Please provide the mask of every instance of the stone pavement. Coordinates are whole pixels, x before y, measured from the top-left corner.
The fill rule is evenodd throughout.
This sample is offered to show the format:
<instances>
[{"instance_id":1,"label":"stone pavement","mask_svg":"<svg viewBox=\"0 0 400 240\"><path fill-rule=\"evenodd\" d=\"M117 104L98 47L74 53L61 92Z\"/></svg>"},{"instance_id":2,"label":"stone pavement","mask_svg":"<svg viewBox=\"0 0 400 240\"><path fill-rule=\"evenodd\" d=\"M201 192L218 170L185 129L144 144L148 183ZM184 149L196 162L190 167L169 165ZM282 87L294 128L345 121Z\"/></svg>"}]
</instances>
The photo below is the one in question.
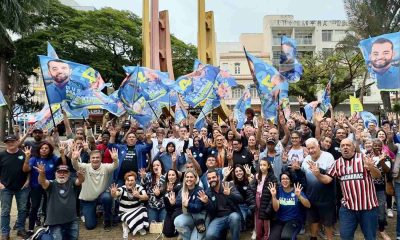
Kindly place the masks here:
<instances>
[{"instance_id":1,"label":"stone pavement","mask_svg":"<svg viewBox=\"0 0 400 240\"><path fill-rule=\"evenodd\" d=\"M89 231L85 229L82 223L80 225L80 239L85 240L122 240L122 229L121 225L112 228L112 231L108 232L104 231L100 220L98 226L96 229ZM394 218L388 218L388 225L386 228L387 233L388 233L392 240L396 239L395 235L396 221L396 211ZM158 235L152 234L148 234L144 236L136 236L133 238L131 234L129 239L140 240L155 240ZM14 224L16 217L16 205L14 200L11 215L11 224ZM251 236L251 232L248 231L241 234L241 239L246 240L250 240ZM309 240L309 231L307 228L306 234L299 236L299 240ZM363 238L359 227L356 234L355 240L362 240ZM21 239L16 236L16 231L12 231L11 239ZM334 240L339 240L339 237L335 237ZM166 239L177 239L175 238L163 238ZM381 239L378 235L376 239Z\"/></svg>"}]
</instances>

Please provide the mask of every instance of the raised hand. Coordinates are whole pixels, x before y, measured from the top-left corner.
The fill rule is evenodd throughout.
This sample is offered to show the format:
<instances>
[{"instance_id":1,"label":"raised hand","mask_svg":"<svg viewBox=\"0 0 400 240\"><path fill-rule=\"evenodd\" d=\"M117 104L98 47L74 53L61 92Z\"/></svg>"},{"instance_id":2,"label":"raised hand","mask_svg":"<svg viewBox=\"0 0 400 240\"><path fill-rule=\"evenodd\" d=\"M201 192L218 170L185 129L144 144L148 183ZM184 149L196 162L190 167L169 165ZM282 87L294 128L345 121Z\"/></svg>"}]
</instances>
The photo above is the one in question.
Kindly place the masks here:
<instances>
[{"instance_id":1,"label":"raised hand","mask_svg":"<svg viewBox=\"0 0 400 240\"><path fill-rule=\"evenodd\" d=\"M251 175L251 169L249 165L247 164L244 165L244 166L246 173L247 176Z\"/></svg>"},{"instance_id":2,"label":"raised hand","mask_svg":"<svg viewBox=\"0 0 400 240\"><path fill-rule=\"evenodd\" d=\"M174 184L170 182L168 182L167 185L167 192L169 192L173 190L174 186Z\"/></svg>"},{"instance_id":3,"label":"raised hand","mask_svg":"<svg viewBox=\"0 0 400 240\"><path fill-rule=\"evenodd\" d=\"M172 158L172 162L175 163L177 161L177 157L176 152L173 152L171 158Z\"/></svg>"},{"instance_id":4,"label":"raised hand","mask_svg":"<svg viewBox=\"0 0 400 240\"><path fill-rule=\"evenodd\" d=\"M132 194L135 198L139 198L140 196L140 192L139 192L137 187L135 185L133 188Z\"/></svg>"},{"instance_id":5,"label":"raised hand","mask_svg":"<svg viewBox=\"0 0 400 240\"><path fill-rule=\"evenodd\" d=\"M61 155L65 154L65 149L67 148L67 144L66 143L62 143L62 141L59 145L59 150Z\"/></svg>"},{"instance_id":6,"label":"raised hand","mask_svg":"<svg viewBox=\"0 0 400 240\"><path fill-rule=\"evenodd\" d=\"M109 187L109 188L112 196L116 196L117 194L118 185L114 183Z\"/></svg>"},{"instance_id":7,"label":"raised hand","mask_svg":"<svg viewBox=\"0 0 400 240\"><path fill-rule=\"evenodd\" d=\"M298 96L297 99L300 106L303 106L304 104L304 98L302 96Z\"/></svg>"},{"instance_id":8,"label":"raised hand","mask_svg":"<svg viewBox=\"0 0 400 240\"><path fill-rule=\"evenodd\" d=\"M223 169L223 178L226 179L227 179L229 175L230 175L233 170L234 169L230 166L229 166Z\"/></svg>"},{"instance_id":9,"label":"raised hand","mask_svg":"<svg viewBox=\"0 0 400 240\"><path fill-rule=\"evenodd\" d=\"M324 113L322 112L315 112L314 115L314 119L315 121L320 123L324 118L323 115L324 117Z\"/></svg>"},{"instance_id":10,"label":"raised hand","mask_svg":"<svg viewBox=\"0 0 400 240\"><path fill-rule=\"evenodd\" d=\"M72 153L71 158L74 160L76 160L80 158L80 155L82 150L79 146L75 145L72 148Z\"/></svg>"},{"instance_id":11,"label":"raised hand","mask_svg":"<svg viewBox=\"0 0 400 240\"><path fill-rule=\"evenodd\" d=\"M364 161L364 168L369 171L375 166L374 162L371 157L367 156L365 156Z\"/></svg>"},{"instance_id":12,"label":"raised hand","mask_svg":"<svg viewBox=\"0 0 400 240\"><path fill-rule=\"evenodd\" d=\"M38 163L36 167L34 165L33 168L36 169L39 174L45 174L45 165L42 163Z\"/></svg>"},{"instance_id":13,"label":"raised hand","mask_svg":"<svg viewBox=\"0 0 400 240\"><path fill-rule=\"evenodd\" d=\"M396 118L396 114L393 112L388 112L387 115L389 121L391 122Z\"/></svg>"},{"instance_id":14,"label":"raised hand","mask_svg":"<svg viewBox=\"0 0 400 240\"><path fill-rule=\"evenodd\" d=\"M311 160L309 160L308 163L310 167L310 169L315 176L318 176L320 174L319 165L315 162Z\"/></svg>"},{"instance_id":15,"label":"raised hand","mask_svg":"<svg viewBox=\"0 0 400 240\"><path fill-rule=\"evenodd\" d=\"M159 196L161 193L159 186L156 185L153 189L153 192L155 196Z\"/></svg>"},{"instance_id":16,"label":"raised hand","mask_svg":"<svg viewBox=\"0 0 400 240\"><path fill-rule=\"evenodd\" d=\"M176 201L176 198L175 193L176 192L172 191L168 193L168 198L171 205L175 205Z\"/></svg>"},{"instance_id":17,"label":"raised hand","mask_svg":"<svg viewBox=\"0 0 400 240\"><path fill-rule=\"evenodd\" d=\"M228 147L227 151L227 155L226 156L228 160L234 159L233 158L233 148L232 147Z\"/></svg>"},{"instance_id":18,"label":"raised hand","mask_svg":"<svg viewBox=\"0 0 400 240\"><path fill-rule=\"evenodd\" d=\"M187 191L185 192L182 191L182 205L185 207L187 207L189 202L189 193Z\"/></svg>"},{"instance_id":19,"label":"raised hand","mask_svg":"<svg viewBox=\"0 0 400 240\"><path fill-rule=\"evenodd\" d=\"M232 193L231 192L232 187L229 186L229 182L224 182L223 185L223 194L227 196L228 196Z\"/></svg>"},{"instance_id":20,"label":"raised hand","mask_svg":"<svg viewBox=\"0 0 400 240\"><path fill-rule=\"evenodd\" d=\"M24 151L26 158L28 158L29 159L31 155L31 153L32 147L28 146L27 145L24 149Z\"/></svg>"},{"instance_id":21,"label":"raised hand","mask_svg":"<svg viewBox=\"0 0 400 240\"><path fill-rule=\"evenodd\" d=\"M118 159L118 149L114 148L112 148L110 152L111 156L111 158L115 161L119 160Z\"/></svg>"},{"instance_id":22,"label":"raised hand","mask_svg":"<svg viewBox=\"0 0 400 240\"><path fill-rule=\"evenodd\" d=\"M208 197L204 191L202 190L198 192L198 199L202 202L206 204L208 203Z\"/></svg>"},{"instance_id":23,"label":"raised hand","mask_svg":"<svg viewBox=\"0 0 400 240\"><path fill-rule=\"evenodd\" d=\"M108 129L109 133L110 133L110 137L115 137L117 133L117 130L112 126L111 125Z\"/></svg>"},{"instance_id":24,"label":"raised hand","mask_svg":"<svg viewBox=\"0 0 400 240\"><path fill-rule=\"evenodd\" d=\"M277 193L276 186L276 184L272 182L269 182L268 187L267 187L269 191L270 191L272 196L275 197Z\"/></svg>"},{"instance_id":25,"label":"raised hand","mask_svg":"<svg viewBox=\"0 0 400 240\"><path fill-rule=\"evenodd\" d=\"M295 195L298 197L300 197L300 195L303 189L302 185L299 183L296 184L295 182L294 187Z\"/></svg>"}]
</instances>

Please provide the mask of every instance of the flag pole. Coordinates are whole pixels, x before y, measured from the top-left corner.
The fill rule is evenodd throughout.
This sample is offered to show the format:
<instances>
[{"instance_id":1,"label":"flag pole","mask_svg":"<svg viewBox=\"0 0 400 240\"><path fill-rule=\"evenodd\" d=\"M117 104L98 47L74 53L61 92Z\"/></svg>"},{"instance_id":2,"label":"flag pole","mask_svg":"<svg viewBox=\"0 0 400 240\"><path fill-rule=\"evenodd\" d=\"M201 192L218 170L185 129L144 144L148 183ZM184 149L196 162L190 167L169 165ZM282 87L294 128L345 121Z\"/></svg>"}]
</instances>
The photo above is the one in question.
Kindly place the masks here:
<instances>
[{"instance_id":1,"label":"flag pole","mask_svg":"<svg viewBox=\"0 0 400 240\"><path fill-rule=\"evenodd\" d=\"M45 91L46 93L46 97L48 101L50 111L53 124L54 128L56 128L56 124L54 118L52 109L49 97L47 88L46 83L44 79L44 76L42 67L40 67L41 75L42 73L42 78L44 86ZM39 64L40 62L40 56L39 58ZM60 105L61 107L61 102Z\"/></svg>"}]
</instances>

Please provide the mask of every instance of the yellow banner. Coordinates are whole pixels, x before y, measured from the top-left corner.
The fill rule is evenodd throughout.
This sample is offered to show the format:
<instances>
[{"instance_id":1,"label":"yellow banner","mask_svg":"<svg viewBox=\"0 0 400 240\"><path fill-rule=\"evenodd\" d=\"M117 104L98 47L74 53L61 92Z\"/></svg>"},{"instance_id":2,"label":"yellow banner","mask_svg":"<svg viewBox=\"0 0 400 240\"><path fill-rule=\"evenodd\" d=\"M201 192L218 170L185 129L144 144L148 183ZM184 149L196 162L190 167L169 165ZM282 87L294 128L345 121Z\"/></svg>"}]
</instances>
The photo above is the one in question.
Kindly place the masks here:
<instances>
[{"instance_id":1,"label":"yellow banner","mask_svg":"<svg viewBox=\"0 0 400 240\"><path fill-rule=\"evenodd\" d=\"M350 96L350 110L352 115L355 112L359 112L363 111L363 106L358 98L356 98L352 96Z\"/></svg>"}]
</instances>

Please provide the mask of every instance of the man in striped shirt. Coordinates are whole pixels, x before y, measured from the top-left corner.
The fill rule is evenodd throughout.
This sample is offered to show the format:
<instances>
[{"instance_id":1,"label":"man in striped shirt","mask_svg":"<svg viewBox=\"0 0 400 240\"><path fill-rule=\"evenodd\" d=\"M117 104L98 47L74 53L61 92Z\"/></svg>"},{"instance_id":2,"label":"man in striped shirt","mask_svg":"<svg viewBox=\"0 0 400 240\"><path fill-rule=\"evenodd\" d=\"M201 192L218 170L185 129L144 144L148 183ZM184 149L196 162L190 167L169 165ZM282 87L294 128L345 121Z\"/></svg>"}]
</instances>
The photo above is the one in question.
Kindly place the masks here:
<instances>
[{"instance_id":1,"label":"man in striped shirt","mask_svg":"<svg viewBox=\"0 0 400 240\"><path fill-rule=\"evenodd\" d=\"M336 177L340 181L341 189L343 193L342 204L339 214L340 222L340 233L341 239L346 240L354 239L354 234L359 223L366 240L371 240L376 239L377 220L378 212L378 202L374 185L372 178L379 178L381 175L380 171L376 168L372 159L360 153L355 153L355 147L353 143L350 139L346 138L341 141L340 146L342 157L336 160L331 169L326 174L321 174L317 164L310 166L313 173L321 183L328 184Z\"/></svg>"}]
</instances>

